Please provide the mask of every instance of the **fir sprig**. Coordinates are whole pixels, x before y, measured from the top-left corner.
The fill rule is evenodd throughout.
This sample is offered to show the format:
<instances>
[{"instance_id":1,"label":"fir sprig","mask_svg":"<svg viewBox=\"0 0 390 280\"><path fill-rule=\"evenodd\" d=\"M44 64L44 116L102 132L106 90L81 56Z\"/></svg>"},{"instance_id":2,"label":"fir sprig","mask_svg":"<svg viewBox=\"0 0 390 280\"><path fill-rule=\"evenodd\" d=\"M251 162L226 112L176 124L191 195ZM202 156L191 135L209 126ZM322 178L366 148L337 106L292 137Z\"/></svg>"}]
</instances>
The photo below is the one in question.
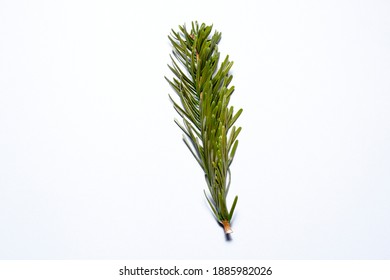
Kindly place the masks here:
<instances>
[{"instance_id":1,"label":"fir sprig","mask_svg":"<svg viewBox=\"0 0 390 280\"><path fill-rule=\"evenodd\" d=\"M230 185L231 177L230 169L238 144L237 138L241 130L241 126L237 128L234 124L242 112L242 108L235 113L233 107L229 107L230 98L234 90L234 86L229 86L233 77L229 72L233 64L228 55L219 65L220 54L218 50L218 44L221 39L221 32L214 32L211 36L212 26L193 22L189 33L184 25L179 27L179 31L174 31L168 36L173 49L172 64L168 66L174 75L172 79L166 79L180 99L180 106L170 95L174 108L182 119L182 123L174 120L184 133L183 138L184 142L204 172L209 192L209 195L204 191L208 203L215 217L223 226L226 234L232 232L230 224L238 198L236 195L232 205L228 211L226 200Z\"/></svg>"}]
</instances>

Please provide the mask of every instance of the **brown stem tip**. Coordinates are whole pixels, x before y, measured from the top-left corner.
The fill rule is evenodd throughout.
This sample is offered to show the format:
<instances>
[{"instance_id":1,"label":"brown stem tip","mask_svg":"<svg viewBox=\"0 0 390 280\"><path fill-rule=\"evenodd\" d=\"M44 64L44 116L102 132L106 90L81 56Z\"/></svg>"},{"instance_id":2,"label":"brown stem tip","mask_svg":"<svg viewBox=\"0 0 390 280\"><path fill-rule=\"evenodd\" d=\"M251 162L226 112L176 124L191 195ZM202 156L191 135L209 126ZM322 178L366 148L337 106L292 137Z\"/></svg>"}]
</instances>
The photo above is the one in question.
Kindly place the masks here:
<instances>
[{"instance_id":1,"label":"brown stem tip","mask_svg":"<svg viewBox=\"0 0 390 280\"><path fill-rule=\"evenodd\" d=\"M229 221L225 220L221 222L223 223L222 224L224 228L225 234L229 234L233 232L230 225Z\"/></svg>"}]
</instances>

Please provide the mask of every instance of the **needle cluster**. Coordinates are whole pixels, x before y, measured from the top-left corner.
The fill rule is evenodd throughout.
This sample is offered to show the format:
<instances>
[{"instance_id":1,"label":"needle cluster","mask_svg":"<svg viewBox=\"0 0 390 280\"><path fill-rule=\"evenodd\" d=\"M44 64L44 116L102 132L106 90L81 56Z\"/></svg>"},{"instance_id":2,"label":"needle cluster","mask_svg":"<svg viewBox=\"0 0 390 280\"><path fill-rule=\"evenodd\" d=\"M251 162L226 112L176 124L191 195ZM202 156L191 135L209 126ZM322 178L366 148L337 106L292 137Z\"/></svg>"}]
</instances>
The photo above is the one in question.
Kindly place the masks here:
<instances>
[{"instance_id":1,"label":"needle cluster","mask_svg":"<svg viewBox=\"0 0 390 280\"><path fill-rule=\"evenodd\" d=\"M181 102L176 102L170 95L174 108L181 118L182 122L174 120L184 133L183 140L204 172L209 194L204 191L206 198L215 217L223 226L226 233L231 233L230 224L238 198L236 195L229 211L227 206L226 199L230 187L231 175L230 169L238 144L237 138L242 128L234 125L243 110L241 109L234 113L233 105L229 107L230 98L234 91L234 86L230 86L233 77L229 72L233 64L228 56L219 64L220 54L218 50L218 44L221 39L221 32L212 32L212 26L193 22L191 30L187 31L185 25L179 27L179 32L173 31L168 37L173 49L172 64L168 66L174 75L172 79L165 78L178 96Z\"/></svg>"}]
</instances>

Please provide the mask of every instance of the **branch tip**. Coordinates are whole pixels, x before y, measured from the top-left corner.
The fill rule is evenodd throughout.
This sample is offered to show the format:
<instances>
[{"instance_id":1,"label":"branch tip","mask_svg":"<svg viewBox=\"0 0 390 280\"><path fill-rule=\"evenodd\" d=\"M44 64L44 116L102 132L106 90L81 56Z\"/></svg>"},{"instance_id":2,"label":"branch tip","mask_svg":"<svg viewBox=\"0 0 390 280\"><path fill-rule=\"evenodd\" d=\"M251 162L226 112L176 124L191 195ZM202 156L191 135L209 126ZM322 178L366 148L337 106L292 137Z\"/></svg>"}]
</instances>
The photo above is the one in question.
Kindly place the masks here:
<instances>
[{"instance_id":1,"label":"branch tip","mask_svg":"<svg viewBox=\"0 0 390 280\"><path fill-rule=\"evenodd\" d=\"M233 232L230 225L229 221L225 220L221 222L223 223L222 224L224 228L225 234L228 234L233 233Z\"/></svg>"}]
</instances>

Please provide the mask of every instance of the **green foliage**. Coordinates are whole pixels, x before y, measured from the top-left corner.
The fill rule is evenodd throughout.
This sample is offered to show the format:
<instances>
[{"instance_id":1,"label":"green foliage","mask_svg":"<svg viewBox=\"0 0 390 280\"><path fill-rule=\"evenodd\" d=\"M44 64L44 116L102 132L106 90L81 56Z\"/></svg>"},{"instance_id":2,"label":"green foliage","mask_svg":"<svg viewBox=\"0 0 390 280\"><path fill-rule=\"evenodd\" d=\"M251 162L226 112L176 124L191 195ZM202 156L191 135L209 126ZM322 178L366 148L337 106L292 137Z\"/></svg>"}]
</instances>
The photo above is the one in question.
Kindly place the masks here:
<instances>
[{"instance_id":1,"label":"green foliage","mask_svg":"<svg viewBox=\"0 0 390 280\"><path fill-rule=\"evenodd\" d=\"M173 48L172 64L168 66L174 75L172 79L166 79L180 99L179 104L170 95L174 108L182 119L182 124L175 119L176 123L184 133L183 138L184 142L204 172L210 196L204 193L212 211L219 222L230 222L237 202L237 195L229 212L227 208L226 199L230 184L230 166L233 160L238 144L237 138L241 130L241 126L236 129L235 122L242 112L242 108L235 113L233 107L229 107L230 98L234 91L234 86L229 86L233 77L229 72L233 64L228 56L219 64L220 54L218 50L218 44L221 39L221 33L215 32L211 35L212 27L192 22L192 29L188 32L185 26L179 26L179 32L172 30L172 34L168 36Z\"/></svg>"}]
</instances>

